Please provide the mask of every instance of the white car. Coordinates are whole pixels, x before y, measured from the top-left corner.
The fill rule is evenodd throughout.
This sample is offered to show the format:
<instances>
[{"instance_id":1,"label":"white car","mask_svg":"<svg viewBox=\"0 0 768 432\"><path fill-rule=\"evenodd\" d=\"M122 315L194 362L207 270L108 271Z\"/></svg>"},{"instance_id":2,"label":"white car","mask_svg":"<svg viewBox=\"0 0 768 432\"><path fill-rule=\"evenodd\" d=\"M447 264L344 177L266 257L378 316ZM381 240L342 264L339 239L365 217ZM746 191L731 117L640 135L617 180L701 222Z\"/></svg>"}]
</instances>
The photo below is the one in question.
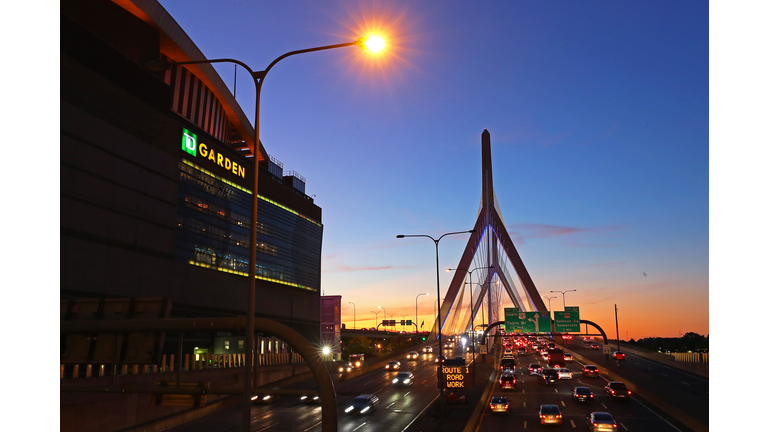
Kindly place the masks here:
<instances>
[{"instance_id":1,"label":"white car","mask_svg":"<svg viewBox=\"0 0 768 432\"><path fill-rule=\"evenodd\" d=\"M556 368L558 375L558 379L573 379L573 372L566 368L558 368L557 370Z\"/></svg>"},{"instance_id":2,"label":"white car","mask_svg":"<svg viewBox=\"0 0 768 432\"><path fill-rule=\"evenodd\" d=\"M574 360L573 355L570 353L564 353L564 358L566 362L573 362Z\"/></svg>"}]
</instances>

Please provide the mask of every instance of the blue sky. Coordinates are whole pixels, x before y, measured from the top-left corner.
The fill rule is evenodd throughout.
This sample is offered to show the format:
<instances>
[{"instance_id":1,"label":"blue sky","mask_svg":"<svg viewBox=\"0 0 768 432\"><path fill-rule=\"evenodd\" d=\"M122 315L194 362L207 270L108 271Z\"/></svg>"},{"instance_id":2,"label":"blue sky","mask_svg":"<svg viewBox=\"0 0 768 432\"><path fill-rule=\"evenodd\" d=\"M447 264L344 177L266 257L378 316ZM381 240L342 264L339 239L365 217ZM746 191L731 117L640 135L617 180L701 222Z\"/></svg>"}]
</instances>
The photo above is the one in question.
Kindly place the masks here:
<instances>
[{"instance_id":1,"label":"blue sky","mask_svg":"<svg viewBox=\"0 0 768 432\"><path fill-rule=\"evenodd\" d=\"M359 327L373 324L372 310L381 305L390 313L413 315L415 294L430 291L431 300L420 299L420 314L432 313L435 296L434 245L423 239L396 240L396 234L433 234L472 229L480 201L480 135L485 127L491 134L495 189L504 221L539 291L578 289L567 296L568 304L582 307L582 317L613 324L613 304L618 304L631 337L678 335L678 330L709 334L709 12L707 2L525 1L451 1L325 2L303 1L260 2L160 0L208 58L237 58L259 71L284 52L353 40L365 29L383 28L389 48L375 58L355 47L300 55L283 60L268 74L263 88L261 140L270 154L307 179L306 191L323 210L323 292L343 296L345 322L352 326L352 301ZM440 242L440 268L456 267L467 239L458 235ZM253 82L239 70L236 98L252 119ZM685 301L686 311L643 322L650 308L665 310ZM233 90L233 66L216 67ZM451 275L440 278L444 293Z\"/></svg>"}]
</instances>

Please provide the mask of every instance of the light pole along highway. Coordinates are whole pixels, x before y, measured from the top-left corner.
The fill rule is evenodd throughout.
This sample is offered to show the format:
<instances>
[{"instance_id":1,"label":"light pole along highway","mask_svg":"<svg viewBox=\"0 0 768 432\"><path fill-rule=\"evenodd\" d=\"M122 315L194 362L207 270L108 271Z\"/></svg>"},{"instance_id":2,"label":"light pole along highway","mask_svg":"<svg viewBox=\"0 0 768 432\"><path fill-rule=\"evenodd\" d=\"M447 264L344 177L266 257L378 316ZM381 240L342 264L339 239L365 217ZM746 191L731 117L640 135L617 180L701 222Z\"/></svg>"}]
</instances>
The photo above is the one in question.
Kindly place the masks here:
<instances>
[{"instance_id":1,"label":"light pole along highway","mask_svg":"<svg viewBox=\"0 0 768 432\"><path fill-rule=\"evenodd\" d=\"M255 275L257 220L258 188L258 165L260 153L260 105L262 85L267 74L277 63L287 57L299 54L352 46L358 46L362 49L377 52L381 51L385 44L383 38L376 36L370 36L349 42L293 51L284 54L272 61L267 68L262 71L253 71L248 65L238 60L228 59L199 60L168 63L170 66L200 64L232 63L242 66L251 76L254 81L256 88L253 147L254 171L253 176L254 180L252 194L253 198L251 216L249 266L249 293L246 330L245 348L246 352L242 420L242 431L250 430L250 413L251 397L254 375L254 333L253 329L256 297L255 292ZM322 428L326 431L326 426L324 421ZM338 425L334 425L332 430L336 430Z\"/></svg>"},{"instance_id":2,"label":"light pole along highway","mask_svg":"<svg viewBox=\"0 0 768 432\"><path fill-rule=\"evenodd\" d=\"M440 275L439 256L439 241L446 236L469 233L475 233L474 229L468 231L452 232L443 234L437 239L425 234L411 235L397 235L397 239L409 237L425 237L430 239L435 243L436 257L436 277L437 298L440 299L440 288L439 279ZM438 305L437 312L437 326L438 336L437 336L440 358L442 359L443 354L442 345L443 347L442 332L441 305ZM442 380L443 366L442 361L438 361L438 369L437 380L442 404L443 388Z\"/></svg>"}]
</instances>

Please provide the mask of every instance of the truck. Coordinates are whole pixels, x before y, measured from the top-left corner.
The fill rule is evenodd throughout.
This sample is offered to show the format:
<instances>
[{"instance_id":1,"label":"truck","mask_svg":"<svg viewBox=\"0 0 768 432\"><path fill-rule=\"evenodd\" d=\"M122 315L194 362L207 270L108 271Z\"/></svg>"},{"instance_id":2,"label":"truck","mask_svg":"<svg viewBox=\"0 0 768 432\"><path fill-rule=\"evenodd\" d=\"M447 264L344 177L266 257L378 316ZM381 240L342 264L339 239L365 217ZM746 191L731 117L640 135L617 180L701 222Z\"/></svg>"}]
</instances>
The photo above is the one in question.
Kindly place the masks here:
<instances>
[{"instance_id":1,"label":"truck","mask_svg":"<svg viewBox=\"0 0 768 432\"><path fill-rule=\"evenodd\" d=\"M353 367L358 368L362 367L364 363L364 354L350 354L348 358L348 362L352 364Z\"/></svg>"},{"instance_id":2,"label":"truck","mask_svg":"<svg viewBox=\"0 0 768 432\"><path fill-rule=\"evenodd\" d=\"M547 350L548 356L548 360L547 360L549 367L565 367L565 359L563 350L559 348L550 348Z\"/></svg>"}]
</instances>

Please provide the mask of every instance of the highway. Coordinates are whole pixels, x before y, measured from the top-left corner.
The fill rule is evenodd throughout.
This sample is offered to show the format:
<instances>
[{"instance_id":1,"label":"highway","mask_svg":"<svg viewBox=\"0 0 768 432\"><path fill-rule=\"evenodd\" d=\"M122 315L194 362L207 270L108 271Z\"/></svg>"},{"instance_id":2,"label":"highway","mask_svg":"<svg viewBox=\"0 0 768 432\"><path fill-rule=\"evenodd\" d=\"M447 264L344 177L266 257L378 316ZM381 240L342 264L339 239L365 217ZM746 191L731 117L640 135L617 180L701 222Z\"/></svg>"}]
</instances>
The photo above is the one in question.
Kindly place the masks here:
<instances>
[{"instance_id":1,"label":"highway","mask_svg":"<svg viewBox=\"0 0 768 432\"><path fill-rule=\"evenodd\" d=\"M351 432L402 432L437 398L436 365L434 361L438 350L433 354L421 354L417 361L407 361L404 355L396 360L401 362L401 370L414 372L416 380L411 387L393 387L392 380L398 371L391 372L384 369L380 369L348 381L336 382L337 403L339 420L337 430ZM321 423L321 410L319 405L305 404L297 398L284 396L269 404L252 406L251 415L253 420L251 430L256 432L279 431L319 431ZM223 432L238 431L240 426L240 407L236 406L169 430L176 432ZM370 415L354 416L347 415L344 411L358 394L376 394L380 400L377 410ZM315 388L313 380L308 380L285 388ZM444 354L449 358L456 356L451 350L445 350ZM469 365L472 357L469 353L467 362Z\"/></svg>"},{"instance_id":2,"label":"highway","mask_svg":"<svg viewBox=\"0 0 768 432\"><path fill-rule=\"evenodd\" d=\"M603 377L589 378L581 376L581 368L586 363L576 360L565 364L574 373L573 380L562 380L546 386L538 383L535 376L528 376L527 365L531 363L547 364L540 355L530 354L518 357L518 384L516 390L501 390L497 381L490 396L506 396L510 404L509 414L492 413L486 408L476 431L537 430L550 429L550 427L540 425L538 417L538 407L543 404L554 404L559 406L563 415L563 423L560 429L571 430L588 430L585 419L589 413L596 411L611 413L618 424L617 431L689 432L690 430L649 404L639 395L633 394L629 401L617 401L609 400L603 389L608 380ZM595 395L593 403L579 403L571 398L571 390L577 386L589 387ZM571 342L565 351L581 353L591 351L588 346L582 351L577 343ZM604 363L604 356L601 351L592 351L601 355ZM638 381L641 385L646 386L646 381ZM630 368L622 366L620 371Z\"/></svg>"}]
</instances>

